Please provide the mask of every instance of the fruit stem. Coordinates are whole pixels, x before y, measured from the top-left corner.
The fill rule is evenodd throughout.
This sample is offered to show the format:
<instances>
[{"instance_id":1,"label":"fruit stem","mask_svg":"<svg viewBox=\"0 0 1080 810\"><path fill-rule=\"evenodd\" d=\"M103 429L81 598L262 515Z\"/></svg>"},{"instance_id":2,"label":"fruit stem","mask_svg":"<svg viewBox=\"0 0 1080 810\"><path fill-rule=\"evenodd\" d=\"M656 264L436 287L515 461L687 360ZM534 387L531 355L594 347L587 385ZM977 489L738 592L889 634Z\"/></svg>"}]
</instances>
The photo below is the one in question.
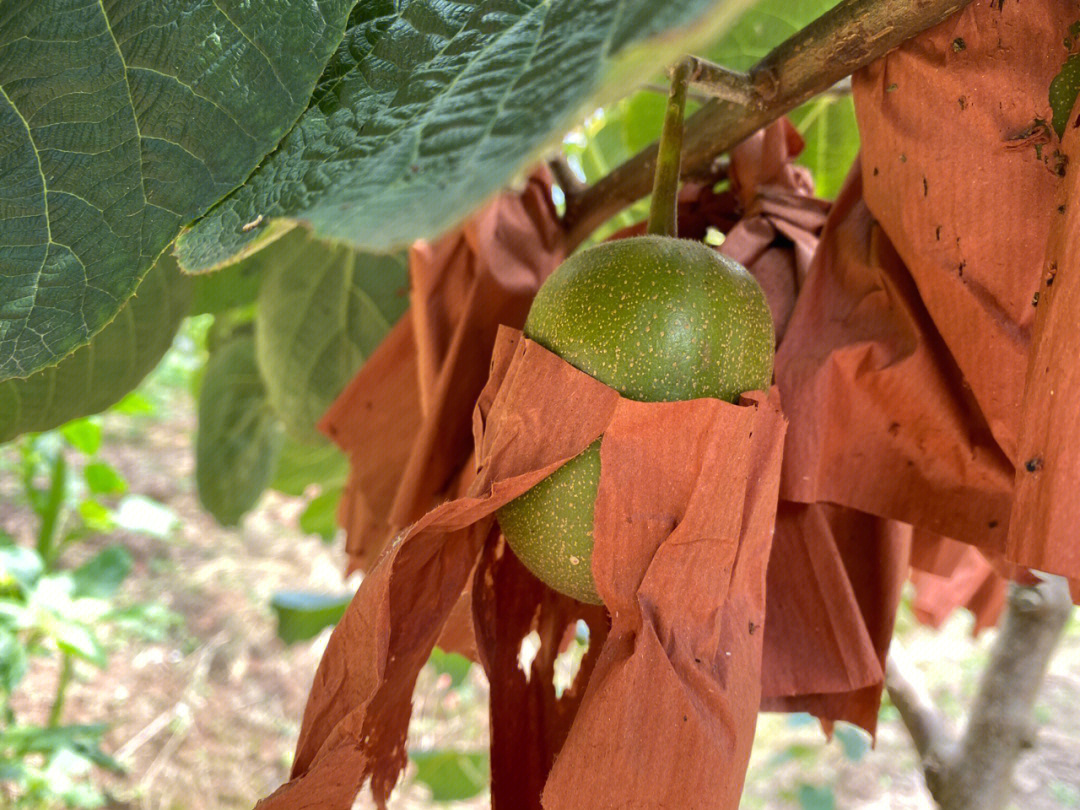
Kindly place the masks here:
<instances>
[{"instance_id":1,"label":"fruit stem","mask_svg":"<svg viewBox=\"0 0 1080 810\"><path fill-rule=\"evenodd\" d=\"M656 235L677 236L677 204L683 136L683 121L688 82L693 66L691 60L683 59L672 70L672 79L659 144L647 233Z\"/></svg>"}]
</instances>

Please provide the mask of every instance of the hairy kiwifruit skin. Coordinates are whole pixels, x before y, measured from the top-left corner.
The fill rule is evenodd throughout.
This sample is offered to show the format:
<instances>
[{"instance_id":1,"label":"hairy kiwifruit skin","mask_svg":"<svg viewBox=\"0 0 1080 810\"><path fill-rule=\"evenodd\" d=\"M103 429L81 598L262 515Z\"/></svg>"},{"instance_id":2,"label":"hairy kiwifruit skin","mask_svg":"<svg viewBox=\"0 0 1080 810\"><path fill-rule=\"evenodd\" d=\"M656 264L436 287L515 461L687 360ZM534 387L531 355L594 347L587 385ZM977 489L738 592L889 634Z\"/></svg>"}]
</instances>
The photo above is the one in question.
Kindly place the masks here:
<instances>
[{"instance_id":1,"label":"hairy kiwifruit skin","mask_svg":"<svg viewBox=\"0 0 1080 810\"><path fill-rule=\"evenodd\" d=\"M676 401L707 397L734 402L745 391L767 389L771 382L774 340L770 310L759 284L741 265L699 242L660 236L642 236L600 244L569 257L540 287L522 331L529 338L628 398L641 401ZM594 509L600 474L599 439L577 457L496 513L501 528L514 553L537 577L556 590L584 602L600 604L591 569Z\"/></svg>"}]
</instances>

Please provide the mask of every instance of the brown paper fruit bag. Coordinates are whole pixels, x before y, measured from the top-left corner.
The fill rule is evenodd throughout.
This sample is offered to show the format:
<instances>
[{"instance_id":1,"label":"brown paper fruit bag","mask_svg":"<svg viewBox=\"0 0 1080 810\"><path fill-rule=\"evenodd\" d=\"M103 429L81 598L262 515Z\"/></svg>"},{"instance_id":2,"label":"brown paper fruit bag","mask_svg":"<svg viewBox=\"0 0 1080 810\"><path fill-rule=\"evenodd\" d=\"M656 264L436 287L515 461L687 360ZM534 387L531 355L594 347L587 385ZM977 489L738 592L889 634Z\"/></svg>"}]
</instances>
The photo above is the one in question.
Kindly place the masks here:
<instances>
[{"instance_id":1,"label":"brown paper fruit bag","mask_svg":"<svg viewBox=\"0 0 1080 810\"><path fill-rule=\"evenodd\" d=\"M630 401L510 329L500 330L489 379L473 414L479 473L464 496L435 508L396 539L365 579L328 645L309 698L291 780L260 806L346 808L369 777L376 800L384 803L405 762L405 740L415 679L477 563L482 560L473 589L475 630L493 683L508 687L506 650L517 650L536 619L567 626L583 617L597 628L598 653L559 702L541 693L531 705L512 707L498 689L493 697L493 794L496 807L539 807L541 784L546 808L597 807L736 808L758 710L765 573L774 520L785 424L774 395L751 394L738 405L710 399L661 404ZM491 608L515 596L504 589L526 576L507 562L512 552L493 537L493 512L573 458L601 435L601 475L596 507L593 571L612 622L608 632L598 611L550 593L531 609L510 615ZM520 724L522 711L548 734L540 756L512 759L514 740L500 726L512 710ZM655 761L694 761L694 768L656 770ZM545 663L555 654L542 648Z\"/></svg>"}]
</instances>

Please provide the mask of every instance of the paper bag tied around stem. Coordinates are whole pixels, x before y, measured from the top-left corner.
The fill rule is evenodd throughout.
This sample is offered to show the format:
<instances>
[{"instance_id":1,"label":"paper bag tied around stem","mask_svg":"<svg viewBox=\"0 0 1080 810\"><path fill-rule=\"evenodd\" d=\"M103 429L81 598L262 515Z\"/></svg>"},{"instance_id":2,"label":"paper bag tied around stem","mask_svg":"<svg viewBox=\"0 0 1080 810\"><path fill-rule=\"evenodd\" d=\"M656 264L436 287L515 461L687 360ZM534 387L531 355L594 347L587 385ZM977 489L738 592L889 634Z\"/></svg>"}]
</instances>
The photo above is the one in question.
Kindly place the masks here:
<instances>
[{"instance_id":1,"label":"paper bag tied around stem","mask_svg":"<svg viewBox=\"0 0 1080 810\"><path fill-rule=\"evenodd\" d=\"M534 485L602 436L600 485L596 503L594 574L612 622L584 688L580 703L543 791L546 809L628 807L736 808L758 711L765 574L774 519L785 423L774 394L750 393L739 406L710 398L670 404L629 401L512 330L502 329L496 344L491 376L474 412L479 473L465 496L437 507L401 535L372 569L332 635L309 697L291 779L260 807L346 809L368 777L377 801L384 803L405 762L404 748L413 686L493 527L493 512ZM656 761L694 762L694 768L656 769Z\"/></svg>"}]
</instances>

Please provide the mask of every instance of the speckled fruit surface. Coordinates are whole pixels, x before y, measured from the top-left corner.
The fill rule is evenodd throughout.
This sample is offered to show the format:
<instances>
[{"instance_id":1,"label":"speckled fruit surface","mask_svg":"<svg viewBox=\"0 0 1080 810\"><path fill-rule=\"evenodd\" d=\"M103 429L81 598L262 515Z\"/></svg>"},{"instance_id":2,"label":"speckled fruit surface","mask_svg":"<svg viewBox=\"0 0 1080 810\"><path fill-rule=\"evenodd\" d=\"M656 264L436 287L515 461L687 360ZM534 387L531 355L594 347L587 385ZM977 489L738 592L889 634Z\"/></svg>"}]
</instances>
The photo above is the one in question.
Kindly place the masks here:
<instances>
[{"instance_id":1,"label":"speckled fruit surface","mask_svg":"<svg viewBox=\"0 0 1080 810\"><path fill-rule=\"evenodd\" d=\"M571 256L541 285L523 329L525 335L628 398L643 401L675 401L706 397L735 402L744 391L767 389L771 382L774 341L770 311L760 286L742 266L700 242L660 236L643 236L600 244ZM516 556L539 578L554 589L585 602L600 603L591 572L593 514L600 473L599 440L544 481L497 512L500 526Z\"/></svg>"}]
</instances>

